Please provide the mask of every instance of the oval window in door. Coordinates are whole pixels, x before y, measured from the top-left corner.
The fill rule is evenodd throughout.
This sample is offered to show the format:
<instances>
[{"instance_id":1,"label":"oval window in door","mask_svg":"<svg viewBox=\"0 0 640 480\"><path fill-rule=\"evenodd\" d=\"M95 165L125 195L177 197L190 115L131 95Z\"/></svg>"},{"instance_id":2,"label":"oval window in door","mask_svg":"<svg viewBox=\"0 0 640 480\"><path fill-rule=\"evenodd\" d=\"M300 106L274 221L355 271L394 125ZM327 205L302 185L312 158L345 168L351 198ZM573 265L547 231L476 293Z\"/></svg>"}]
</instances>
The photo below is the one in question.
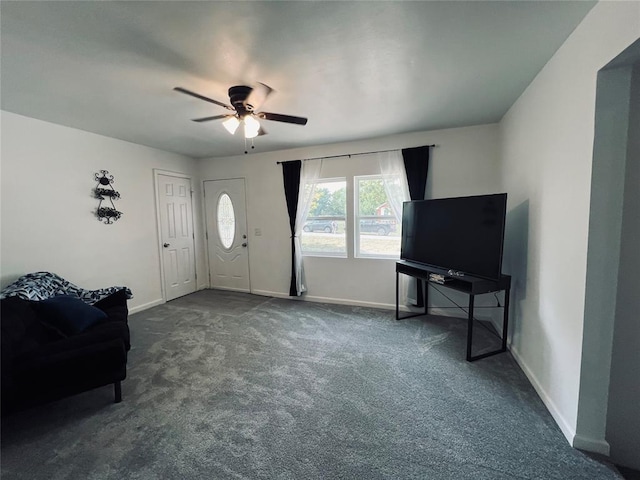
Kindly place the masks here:
<instances>
[{"instance_id":1,"label":"oval window in door","mask_svg":"<svg viewBox=\"0 0 640 480\"><path fill-rule=\"evenodd\" d=\"M217 212L217 226L219 238L222 245L225 249L229 249L233 244L235 236L235 213L232 201L227 193L222 193L218 199Z\"/></svg>"}]
</instances>

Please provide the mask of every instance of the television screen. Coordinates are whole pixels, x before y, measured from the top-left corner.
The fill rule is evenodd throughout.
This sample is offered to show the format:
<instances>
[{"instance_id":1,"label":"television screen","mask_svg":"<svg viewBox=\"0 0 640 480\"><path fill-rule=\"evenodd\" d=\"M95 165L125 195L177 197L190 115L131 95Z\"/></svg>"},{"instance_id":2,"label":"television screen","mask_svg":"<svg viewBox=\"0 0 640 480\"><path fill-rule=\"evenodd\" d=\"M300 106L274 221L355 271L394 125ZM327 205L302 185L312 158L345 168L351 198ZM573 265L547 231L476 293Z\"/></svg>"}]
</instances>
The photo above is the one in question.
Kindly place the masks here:
<instances>
[{"instance_id":1,"label":"television screen","mask_svg":"<svg viewBox=\"0 0 640 480\"><path fill-rule=\"evenodd\" d=\"M505 224L507 193L404 202L403 207L401 251L401 259L432 266L460 271L470 275L492 279L500 279Z\"/></svg>"}]
</instances>

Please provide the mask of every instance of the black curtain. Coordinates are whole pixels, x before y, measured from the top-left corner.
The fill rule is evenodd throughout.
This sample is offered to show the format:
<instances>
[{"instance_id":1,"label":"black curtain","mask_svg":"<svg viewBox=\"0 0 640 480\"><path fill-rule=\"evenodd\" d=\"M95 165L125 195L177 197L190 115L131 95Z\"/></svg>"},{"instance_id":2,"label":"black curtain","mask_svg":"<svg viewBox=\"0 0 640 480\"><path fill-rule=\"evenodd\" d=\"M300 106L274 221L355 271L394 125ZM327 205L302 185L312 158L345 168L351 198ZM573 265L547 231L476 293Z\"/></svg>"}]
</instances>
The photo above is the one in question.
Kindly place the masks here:
<instances>
[{"instance_id":1,"label":"black curtain","mask_svg":"<svg viewBox=\"0 0 640 480\"><path fill-rule=\"evenodd\" d=\"M425 198L426 183L430 156L430 146L423 146L414 148L402 149L402 152L409 190L410 200L421 200ZM417 280L417 293L416 298L418 307L424 307L423 280Z\"/></svg>"},{"instance_id":2,"label":"black curtain","mask_svg":"<svg viewBox=\"0 0 640 480\"><path fill-rule=\"evenodd\" d=\"M297 212L297 207L299 195L301 168L302 164L301 159L293 161L281 162L283 172L283 176L285 195L289 218L291 237L291 271L290 296L298 296L295 263L295 223Z\"/></svg>"}]
</instances>

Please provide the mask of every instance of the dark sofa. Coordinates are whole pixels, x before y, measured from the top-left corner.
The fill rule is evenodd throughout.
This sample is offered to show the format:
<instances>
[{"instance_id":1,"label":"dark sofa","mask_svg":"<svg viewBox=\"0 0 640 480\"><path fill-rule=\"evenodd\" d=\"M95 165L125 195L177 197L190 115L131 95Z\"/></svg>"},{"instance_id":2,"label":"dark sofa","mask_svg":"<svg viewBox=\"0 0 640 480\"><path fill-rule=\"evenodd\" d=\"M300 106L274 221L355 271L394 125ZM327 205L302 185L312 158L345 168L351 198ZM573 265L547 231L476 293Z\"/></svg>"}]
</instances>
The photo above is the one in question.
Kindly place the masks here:
<instances>
[{"instance_id":1,"label":"dark sofa","mask_svg":"<svg viewBox=\"0 0 640 480\"><path fill-rule=\"evenodd\" d=\"M129 289L123 288L92 304L65 294L37 301L11 296L0 299L1 343L1 374L2 414L54 400L113 383L115 391L115 402L121 401L121 382L126 376L127 353L130 348L130 336L127 319L128 315L127 298L131 296Z\"/></svg>"}]
</instances>

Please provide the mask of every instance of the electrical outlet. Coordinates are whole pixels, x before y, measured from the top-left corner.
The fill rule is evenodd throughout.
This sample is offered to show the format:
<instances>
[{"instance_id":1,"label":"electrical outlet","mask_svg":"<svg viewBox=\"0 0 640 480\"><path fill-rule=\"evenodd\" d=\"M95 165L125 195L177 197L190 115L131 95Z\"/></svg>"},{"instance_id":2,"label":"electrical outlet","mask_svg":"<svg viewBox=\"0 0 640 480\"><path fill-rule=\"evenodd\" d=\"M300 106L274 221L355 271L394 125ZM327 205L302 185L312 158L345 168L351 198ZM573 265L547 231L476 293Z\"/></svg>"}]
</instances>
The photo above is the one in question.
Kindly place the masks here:
<instances>
[{"instance_id":1,"label":"electrical outlet","mask_svg":"<svg viewBox=\"0 0 640 480\"><path fill-rule=\"evenodd\" d=\"M257 236L261 236L262 234L262 232L260 228L255 228L254 231L254 235Z\"/></svg>"}]
</instances>

